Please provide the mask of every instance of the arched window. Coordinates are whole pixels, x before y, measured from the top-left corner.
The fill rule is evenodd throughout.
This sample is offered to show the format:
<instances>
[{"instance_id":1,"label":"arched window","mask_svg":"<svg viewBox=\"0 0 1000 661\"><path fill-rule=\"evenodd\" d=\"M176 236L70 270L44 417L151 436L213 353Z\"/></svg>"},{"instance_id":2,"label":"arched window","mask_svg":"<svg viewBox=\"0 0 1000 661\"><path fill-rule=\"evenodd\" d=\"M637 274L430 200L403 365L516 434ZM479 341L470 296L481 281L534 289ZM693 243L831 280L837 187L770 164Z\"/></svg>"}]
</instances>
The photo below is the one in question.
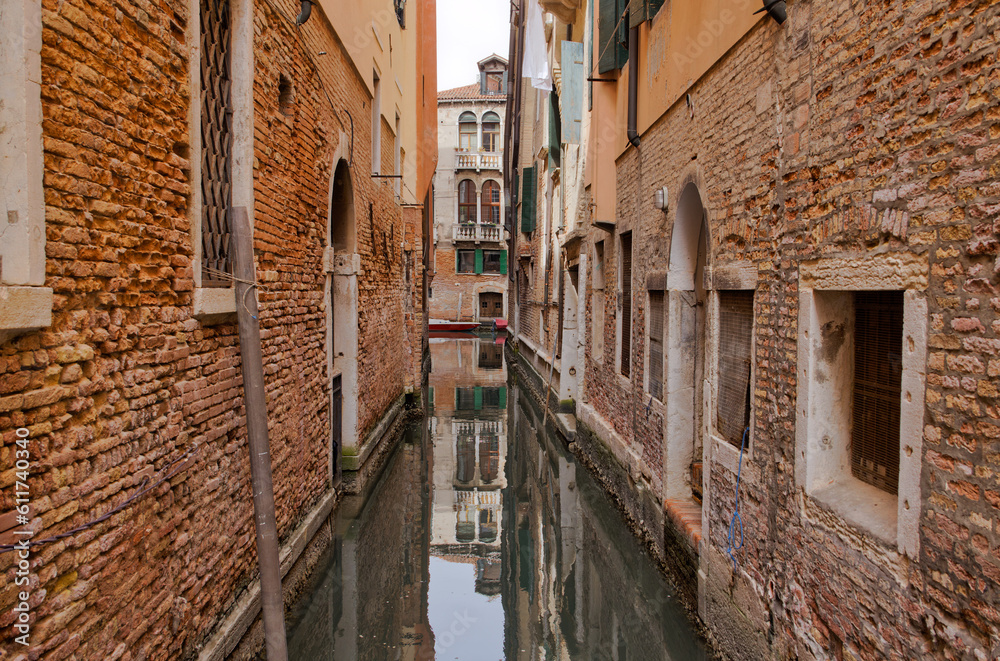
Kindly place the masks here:
<instances>
[{"instance_id":1,"label":"arched window","mask_svg":"<svg viewBox=\"0 0 1000 661\"><path fill-rule=\"evenodd\" d=\"M473 223L477 222L476 186L471 180L466 179L460 182L458 189L458 214L460 223Z\"/></svg>"},{"instance_id":2,"label":"arched window","mask_svg":"<svg viewBox=\"0 0 1000 661\"><path fill-rule=\"evenodd\" d=\"M500 147L500 116L493 112L487 112L482 118L483 152L498 152Z\"/></svg>"},{"instance_id":3,"label":"arched window","mask_svg":"<svg viewBox=\"0 0 1000 661\"><path fill-rule=\"evenodd\" d=\"M476 151L478 146L477 141L477 135L478 129L476 116L470 112L463 112L459 119L459 149L465 151Z\"/></svg>"},{"instance_id":4,"label":"arched window","mask_svg":"<svg viewBox=\"0 0 1000 661\"><path fill-rule=\"evenodd\" d=\"M487 181L483 184L482 193L482 223L500 224L500 187L498 183L494 181Z\"/></svg>"}]
</instances>

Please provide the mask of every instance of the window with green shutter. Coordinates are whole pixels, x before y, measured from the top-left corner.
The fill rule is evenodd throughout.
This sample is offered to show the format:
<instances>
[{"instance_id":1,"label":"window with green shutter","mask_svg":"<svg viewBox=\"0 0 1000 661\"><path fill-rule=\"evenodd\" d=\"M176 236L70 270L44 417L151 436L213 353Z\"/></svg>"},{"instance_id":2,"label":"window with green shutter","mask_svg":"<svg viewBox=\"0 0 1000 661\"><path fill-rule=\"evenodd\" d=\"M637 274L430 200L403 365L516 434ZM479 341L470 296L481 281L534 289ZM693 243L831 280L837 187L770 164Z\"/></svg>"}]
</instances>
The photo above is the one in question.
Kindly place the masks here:
<instances>
[{"instance_id":1,"label":"window with green shutter","mask_svg":"<svg viewBox=\"0 0 1000 661\"><path fill-rule=\"evenodd\" d=\"M556 166L560 166L561 152L561 123L559 97L555 90L549 93L550 106L549 109L549 149L550 163Z\"/></svg>"},{"instance_id":2,"label":"window with green shutter","mask_svg":"<svg viewBox=\"0 0 1000 661\"><path fill-rule=\"evenodd\" d=\"M627 61L628 56L627 43L627 37L629 22L627 18L618 23L628 5L628 0L600 0L598 21L599 45L598 72L602 74L617 69L621 69Z\"/></svg>"},{"instance_id":3,"label":"window with green shutter","mask_svg":"<svg viewBox=\"0 0 1000 661\"><path fill-rule=\"evenodd\" d=\"M536 192L535 167L524 167L522 171L523 179L522 188L521 231L525 233L530 233L535 230L536 222Z\"/></svg>"},{"instance_id":4,"label":"window with green shutter","mask_svg":"<svg viewBox=\"0 0 1000 661\"><path fill-rule=\"evenodd\" d=\"M477 274L482 274L483 272L484 258L483 249L475 249L475 271L473 271Z\"/></svg>"},{"instance_id":5,"label":"window with green shutter","mask_svg":"<svg viewBox=\"0 0 1000 661\"><path fill-rule=\"evenodd\" d=\"M653 19L663 4L665 0L632 0L632 4L630 9L629 24L631 28L640 25L642 22Z\"/></svg>"},{"instance_id":6,"label":"window with green shutter","mask_svg":"<svg viewBox=\"0 0 1000 661\"><path fill-rule=\"evenodd\" d=\"M500 273L504 275L508 274L508 256L507 251L500 251Z\"/></svg>"}]
</instances>

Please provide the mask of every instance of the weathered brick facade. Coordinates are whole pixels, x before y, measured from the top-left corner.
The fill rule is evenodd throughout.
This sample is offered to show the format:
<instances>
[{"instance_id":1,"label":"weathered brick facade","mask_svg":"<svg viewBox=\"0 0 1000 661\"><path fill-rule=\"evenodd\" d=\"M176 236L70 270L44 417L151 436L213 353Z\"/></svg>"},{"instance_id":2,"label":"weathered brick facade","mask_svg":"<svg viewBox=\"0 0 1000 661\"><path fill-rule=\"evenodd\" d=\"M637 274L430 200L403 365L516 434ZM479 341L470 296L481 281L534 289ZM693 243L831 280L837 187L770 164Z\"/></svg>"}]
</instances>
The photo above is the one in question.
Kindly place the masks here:
<instances>
[{"instance_id":1,"label":"weathered brick facade","mask_svg":"<svg viewBox=\"0 0 1000 661\"><path fill-rule=\"evenodd\" d=\"M669 472L673 444L666 400L651 396L649 381L649 294L669 279L686 186L696 186L707 224L705 270L706 308L720 289L751 289L754 293L751 442L743 461L739 496L745 542L734 563L724 554L735 502L737 454L713 439L713 363L708 351L694 461L704 460L704 486L703 520L692 547L699 570L700 614L734 658L995 658L1000 651L997 454L1000 431L996 384L1000 371L1000 223L997 219L1000 61L996 36L1000 10L994 2L928 3L790 2L784 26L766 17L747 30L641 132L641 144L618 155L615 225L591 229L582 250L593 256L596 241L604 241L603 291L587 286L585 403L626 446L613 454L646 494L650 486L667 511L676 479ZM840 496L828 496L809 480L817 461L810 393L823 385L826 335L819 337L810 305L831 290L906 289L903 361L903 423L900 472L899 513L888 532L855 519ZM632 264L631 375L626 379L616 363L622 308L618 280L620 236L632 232ZM739 3L703 24L707 42L690 40L689 58L703 49L753 3ZM641 65L658 55L646 46L670 18L669 2L642 32ZM918 355L925 336L927 358L907 373L906 356ZM665 186L670 208L656 209L653 192ZM916 409L916 432L906 431L906 407ZM710 320L697 341L714 346ZM623 114L614 128L624 136Z\"/></svg>"},{"instance_id":2,"label":"weathered brick facade","mask_svg":"<svg viewBox=\"0 0 1000 661\"><path fill-rule=\"evenodd\" d=\"M0 553L0 659L192 658L257 572L238 338L233 316L211 324L194 317L196 250L192 236L192 197L191 104L192 3L42 2L42 92L47 286L54 290L52 326L0 344L0 512L13 510L15 429L25 427L30 431L32 522L35 538L44 538L86 523L119 505L188 451L196 449L173 479L104 522L68 538L31 550L31 647L13 643L16 554ZM297 31L293 24L300 3L266 0L242 5L252 12L252 171L254 238L277 518L283 540L331 488L330 382L327 341L328 284L323 255L329 240L331 180L340 154L351 166L360 272L358 279L358 427L361 440L407 388L419 383L426 342L422 320L421 214L418 210L407 226L391 179L371 179L371 95L343 43L317 6L309 23ZM393 128L383 127L383 163L393 164ZM291 104L279 108L279 83L291 89ZM404 250L409 252L412 268L405 273Z\"/></svg>"}]
</instances>

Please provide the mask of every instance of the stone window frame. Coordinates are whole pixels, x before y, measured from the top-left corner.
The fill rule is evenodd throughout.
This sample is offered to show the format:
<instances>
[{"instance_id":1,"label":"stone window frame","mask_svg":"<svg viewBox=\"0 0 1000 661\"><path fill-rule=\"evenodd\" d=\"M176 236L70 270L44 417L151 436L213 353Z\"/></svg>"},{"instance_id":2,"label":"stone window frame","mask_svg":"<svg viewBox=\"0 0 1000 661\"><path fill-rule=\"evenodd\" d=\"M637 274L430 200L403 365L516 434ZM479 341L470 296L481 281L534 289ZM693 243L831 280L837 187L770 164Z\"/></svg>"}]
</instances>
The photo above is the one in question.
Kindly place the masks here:
<instances>
[{"instance_id":1,"label":"stone window frame","mask_svg":"<svg viewBox=\"0 0 1000 661\"><path fill-rule=\"evenodd\" d=\"M593 243L593 261L591 269L590 287L592 303L591 314L591 344L590 349L592 359L599 364L603 364L605 351L604 338L605 312L605 277L607 246L609 242L605 239Z\"/></svg>"},{"instance_id":2,"label":"stone window frame","mask_svg":"<svg viewBox=\"0 0 1000 661\"><path fill-rule=\"evenodd\" d=\"M667 367L668 293L666 286L667 275L666 271L652 271L646 274L645 295L645 311L644 338L643 391L647 397L651 397L653 402L661 407L666 397L666 383ZM652 311L652 296L655 292L663 295L661 350L661 389L659 398L652 391L651 377L652 333L653 316Z\"/></svg>"},{"instance_id":3,"label":"stone window frame","mask_svg":"<svg viewBox=\"0 0 1000 661\"><path fill-rule=\"evenodd\" d=\"M204 324L231 322L237 310L233 287L202 287L202 266L201 129L201 106L200 93L193 92L201 89L200 0L189 0L189 22L187 36L189 58L189 89L193 91L190 97L189 117L191 203L189 207L193 253L192 267L194 280L193 315ZM251 227L255 227L254 216L253 162L254 130L253 85L254 81L253 22L253 6L251 0L229 0L232 25L231 60L231 100L233 108L232 185L232 207L246 207Z\"/></svg>"},{"instance_id":4,"label":"stone window frame","mask_svg":"<svg viewBox=\"0 0 1000 661\"><path fill-rule=\"evenodd\" d=\"M623 238L628 234L630 245L631 275L629 283L629 295L634 301L636 271L635 266L635 253L634 234L632 230L623 228L620 232L616 234L614 238L616 266L615 313L616 318L615 349L614 363L616 379L624 387L630 387L635 370L634 360L630 353L633 351L632 338L634 331L634 306L630 305L628 337L624 337L624 308L623 299L624 295L623 262L624 253ZM622 349L625 342L629 344L629 376L622 374Z\"/></svg>"},{"instance_id":5,"label":"stone window frame","mask_svg":"<svg viewBox=\"0 0 1000 661\"><path fill-rule=\"evenodd\" d=\"M707 418L706 426L713 460L734 474L738 473L740 448L736 447L721 436L715 427L719 386L720 319L720 291L756 291L758 286L758 275L756 266L752 264L723 264L705 267L705 287L707 291L706 347L705 366L710 395L704 405L704 414ZM757 339L758 327L755 313L751 333L750 379L751 389L749 432L743 455L744 462L751 461L754 455L755 443L755 425L757 410L753 402L754 385L757 374Z\"/></svg>"},{"instance_id":6,"label":"stone window frame","mask_svg":"<svg viewBox=\"0 0 1000 661\"><path fill-rule=\"evenodd\" d=\"M922 444L925 403L928 326L927 291L929 266L926 254L895 252L860 257L830 258L800 263L799 271L798 354L795 448L795 483L804 490L808 500L840 517L852 532L861 531L895 548L902 555L919 558ZM853 342L844 342L836 347L822 342L824 327L828 334L838 319L852 332L854 291L900 290L904 293L900 429L900 460L898 492L895 496L858 480L850 471L851 416L819 415L819 411L850 410L850 398L844 396L852 386L849 376L853 371Z\"/></svg>"},{"instance_id":7,"label":"stone window frame","mask_svg":"<svg viewBox=\"0 0 1000 661\"><path fill-rule=\"evenodd\" d=\"M5 0L4 10L0 14L0 125L5 129L0 135L0 173L4 182L3 207L0 213L0 345L21 334L50 326L52 322L53 289L45 286L46 266L46 250L41 80L42 21L40 0Z\"/></svg>"}]
</instances>

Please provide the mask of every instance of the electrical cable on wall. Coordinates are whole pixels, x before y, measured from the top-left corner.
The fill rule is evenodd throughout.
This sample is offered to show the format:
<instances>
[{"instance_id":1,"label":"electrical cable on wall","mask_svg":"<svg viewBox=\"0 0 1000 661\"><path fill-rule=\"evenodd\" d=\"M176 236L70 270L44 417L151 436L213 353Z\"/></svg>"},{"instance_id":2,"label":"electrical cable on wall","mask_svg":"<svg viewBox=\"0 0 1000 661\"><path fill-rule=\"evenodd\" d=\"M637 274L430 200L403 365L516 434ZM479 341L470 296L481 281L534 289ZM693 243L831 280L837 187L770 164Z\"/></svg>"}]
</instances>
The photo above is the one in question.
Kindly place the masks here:
<instances>
[{"instance_id":1,"label":"electrical cable on wall","mask_svg":"<svg viewBox=\"0 0 1000 661\"><path fill-rule=\"evenodd\" d=\"M744 541L742 519L740 513L740 492L739 490L741 477L742 461L747 438L749 430L749 426L744 429L740 450L736 484L736 497L733 517L730 522L728 536L726 552L733 563L733 569L735 574L737 567L735 553L743 547ZM736 545L735 540L738 529L739 542Z\"/></svg>"},{"instance_id":2,"label":"electrical cable on wall","mask_svg":"<svg viewBox=\"0 0 1000 661\"><path fill-rule=\"evenodd\" d=\"M198 446L194 445L182 456L168 463L164 468L165 474L154 483L149 484L151 478L147 476L141 482L139 490L120 504L103 515L65 532L39 540L31 540L24 543L0 545L0 553L8 551L21 550L26 546L35 547L61 540L75 535L107 520L115 514L123 510L138 500L188 467L185 462L195 456L199 450ZM168 470L178 464L182 464L173 470Z\"/></svg>"}]
</instances>

